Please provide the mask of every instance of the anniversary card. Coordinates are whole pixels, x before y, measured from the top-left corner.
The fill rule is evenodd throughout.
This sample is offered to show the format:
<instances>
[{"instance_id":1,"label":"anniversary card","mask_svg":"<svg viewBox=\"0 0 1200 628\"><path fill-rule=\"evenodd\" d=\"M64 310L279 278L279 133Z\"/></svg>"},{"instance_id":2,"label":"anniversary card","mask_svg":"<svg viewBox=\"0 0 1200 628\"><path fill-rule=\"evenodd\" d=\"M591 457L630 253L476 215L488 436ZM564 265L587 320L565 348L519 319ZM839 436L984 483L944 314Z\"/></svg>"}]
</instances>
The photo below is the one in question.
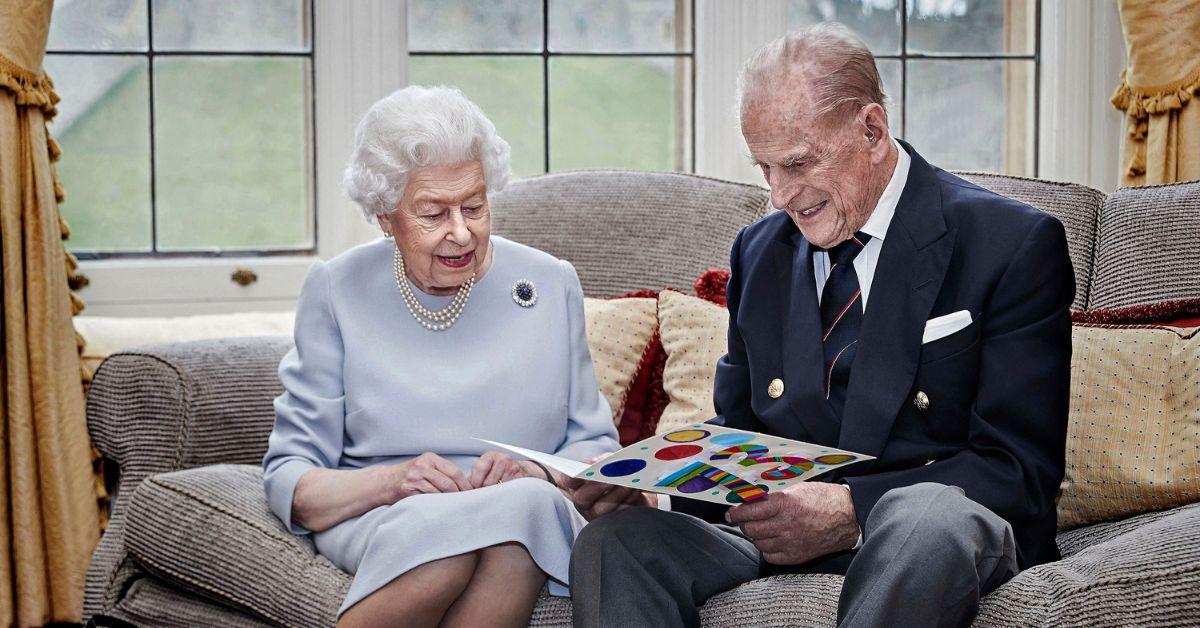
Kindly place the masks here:
<instances>
[{"instance_id":1,"label":"anniversary card","mask_svg":"<svg viewBox=\"0 0 1200 628\"><path fill-rule=\"evenodd\" d=\"M572 477L604 482L653 492L729 505L753 500L840 467L874 458L863 454L787 439L714 425L697 423L648 438L616 452L591 465L568 459L492 441L486 442L544 464Z\"/></svg>"}]
</instances>

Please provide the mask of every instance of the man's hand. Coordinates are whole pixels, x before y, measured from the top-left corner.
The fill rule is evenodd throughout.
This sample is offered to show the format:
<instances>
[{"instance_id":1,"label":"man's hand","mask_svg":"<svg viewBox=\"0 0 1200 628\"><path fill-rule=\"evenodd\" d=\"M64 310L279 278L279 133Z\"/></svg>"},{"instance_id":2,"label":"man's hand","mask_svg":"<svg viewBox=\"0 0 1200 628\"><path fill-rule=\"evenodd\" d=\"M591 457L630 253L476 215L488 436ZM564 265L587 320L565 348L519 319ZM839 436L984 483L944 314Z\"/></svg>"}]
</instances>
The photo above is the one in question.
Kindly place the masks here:
<instances>
[{"instance_id":1,"label":"man's hand","mask_svg":"<svg viewBox=\"0 0 1200 628\"><path fill-rule=\"evenodd\" d=\"M726 515L727 521L738 526L763 554L767 562L779 565L792 565L801 564L824 555L853 548L860 534L853 503L845 487L821 482L809 482L796 485L782 492L771 493L766 497L734 507Z\"/></svg>"},{"instance_id":2,"label":"man's hand","mask_svg":"<svg viewBox=\"0 0 1200 628\"><path fill-rule=\"evenodd\" d=\"M628 507L639 506L655 506L657 502L654 495L633 489L606 483L563 477L560 485L579 511L586 519L591 520L604 514ZM604 457L604 455L583 461L590 464Z\"/></svg>"}]
</instances>

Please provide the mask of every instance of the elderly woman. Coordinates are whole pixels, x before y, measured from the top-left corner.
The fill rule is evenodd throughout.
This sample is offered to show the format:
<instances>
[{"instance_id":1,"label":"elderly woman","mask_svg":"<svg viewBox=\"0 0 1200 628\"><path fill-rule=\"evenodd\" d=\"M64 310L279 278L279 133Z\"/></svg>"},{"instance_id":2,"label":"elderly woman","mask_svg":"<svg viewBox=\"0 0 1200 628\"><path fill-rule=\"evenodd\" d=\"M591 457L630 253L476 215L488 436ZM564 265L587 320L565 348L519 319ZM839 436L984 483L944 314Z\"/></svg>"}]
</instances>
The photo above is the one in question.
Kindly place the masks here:
<instances>
[{"instance_id":1,"label":"elderly woman","mask_svg":"<svg viewBox=\"0 0 1200 628\"><path fill-rule=\"evenodd\" d=\"M585 521L555 483L562 478L541 466L497 453L477 438L501 441L581 460L618 449L610 408L598 391L585 335L582 292L574 267L545 253L490 234L488 193L503 188L509 175L509 147L482 112L456 89L412 86L378 101L359 124L344 184L347 192L386 236L311 267L302 289L296 314L295 345L278 368L285 391L275 400L276 420L265 459L265 489L271 509L295 535L311 534L318 552L355 577L339 612L339 625L524 625L548 576L556 593L568 579L570 546Z\"/></svg>"}]
</instances>

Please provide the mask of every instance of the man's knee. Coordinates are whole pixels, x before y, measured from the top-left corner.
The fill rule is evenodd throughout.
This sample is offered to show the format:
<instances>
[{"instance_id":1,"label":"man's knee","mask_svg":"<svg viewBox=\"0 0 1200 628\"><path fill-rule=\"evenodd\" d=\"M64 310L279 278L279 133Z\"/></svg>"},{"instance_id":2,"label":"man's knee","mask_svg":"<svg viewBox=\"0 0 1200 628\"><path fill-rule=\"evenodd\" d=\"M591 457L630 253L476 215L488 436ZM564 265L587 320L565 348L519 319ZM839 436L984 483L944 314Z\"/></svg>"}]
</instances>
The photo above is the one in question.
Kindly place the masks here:
<instances>
[{"instance_id":1,"label":"man's knee","mask_svg":"<svg viewBox=\"0 0 1200 628\"><path fill-rule=\"evenodd\" d=\"M574 557L583 557L598 556L601 552L619 545L637 547L647 547L646 543L653 543L664 526L669 526L670 513L653 508L634 507L623 509L597 518L584 527L576 539L572 553Z\"/></svg>"},{"instance_id":2,"label":"man's knee","mask_svg":"<svg viewBox=\"0 0 1200 628\"><path fill-rule=\"evenodd\" d=\"M961 546L976 550L983 549L994 552L1002 552L1013 544L1010 526L1001 518L980 504L968 498L960 488L937 483L921 483L887 491L878 501L868 520L868 529L886 526L888 521L902 521L913 525L913 533L920 536L930 545L945 547ZM983 543L986 547L978 548L979 543Z\"/></svg>"}]
</instances>

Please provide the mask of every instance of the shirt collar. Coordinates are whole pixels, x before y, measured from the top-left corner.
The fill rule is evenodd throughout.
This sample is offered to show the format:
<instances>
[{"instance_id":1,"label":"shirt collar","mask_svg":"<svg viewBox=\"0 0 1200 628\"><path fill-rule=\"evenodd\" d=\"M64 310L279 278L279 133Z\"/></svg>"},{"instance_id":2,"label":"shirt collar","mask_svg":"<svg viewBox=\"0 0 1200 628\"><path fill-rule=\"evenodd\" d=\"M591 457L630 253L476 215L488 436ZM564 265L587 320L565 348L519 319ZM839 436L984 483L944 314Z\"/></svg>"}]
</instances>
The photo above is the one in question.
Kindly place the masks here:
<instances>
[{"instance_id":1,"label":"shirt collar","mask_svg":"<svg viewBox=\"0 0 1200 628\"><path fill-rule=\"evenodd\" d=\"M883 240L894 215L896 207L905 186L910 168L911 158L894 138L889 138L898 151L897 161L890 179L879 199L876 206L867 221L860 230L869 235L874 239Z\"/></svg>"}]
</instances>

